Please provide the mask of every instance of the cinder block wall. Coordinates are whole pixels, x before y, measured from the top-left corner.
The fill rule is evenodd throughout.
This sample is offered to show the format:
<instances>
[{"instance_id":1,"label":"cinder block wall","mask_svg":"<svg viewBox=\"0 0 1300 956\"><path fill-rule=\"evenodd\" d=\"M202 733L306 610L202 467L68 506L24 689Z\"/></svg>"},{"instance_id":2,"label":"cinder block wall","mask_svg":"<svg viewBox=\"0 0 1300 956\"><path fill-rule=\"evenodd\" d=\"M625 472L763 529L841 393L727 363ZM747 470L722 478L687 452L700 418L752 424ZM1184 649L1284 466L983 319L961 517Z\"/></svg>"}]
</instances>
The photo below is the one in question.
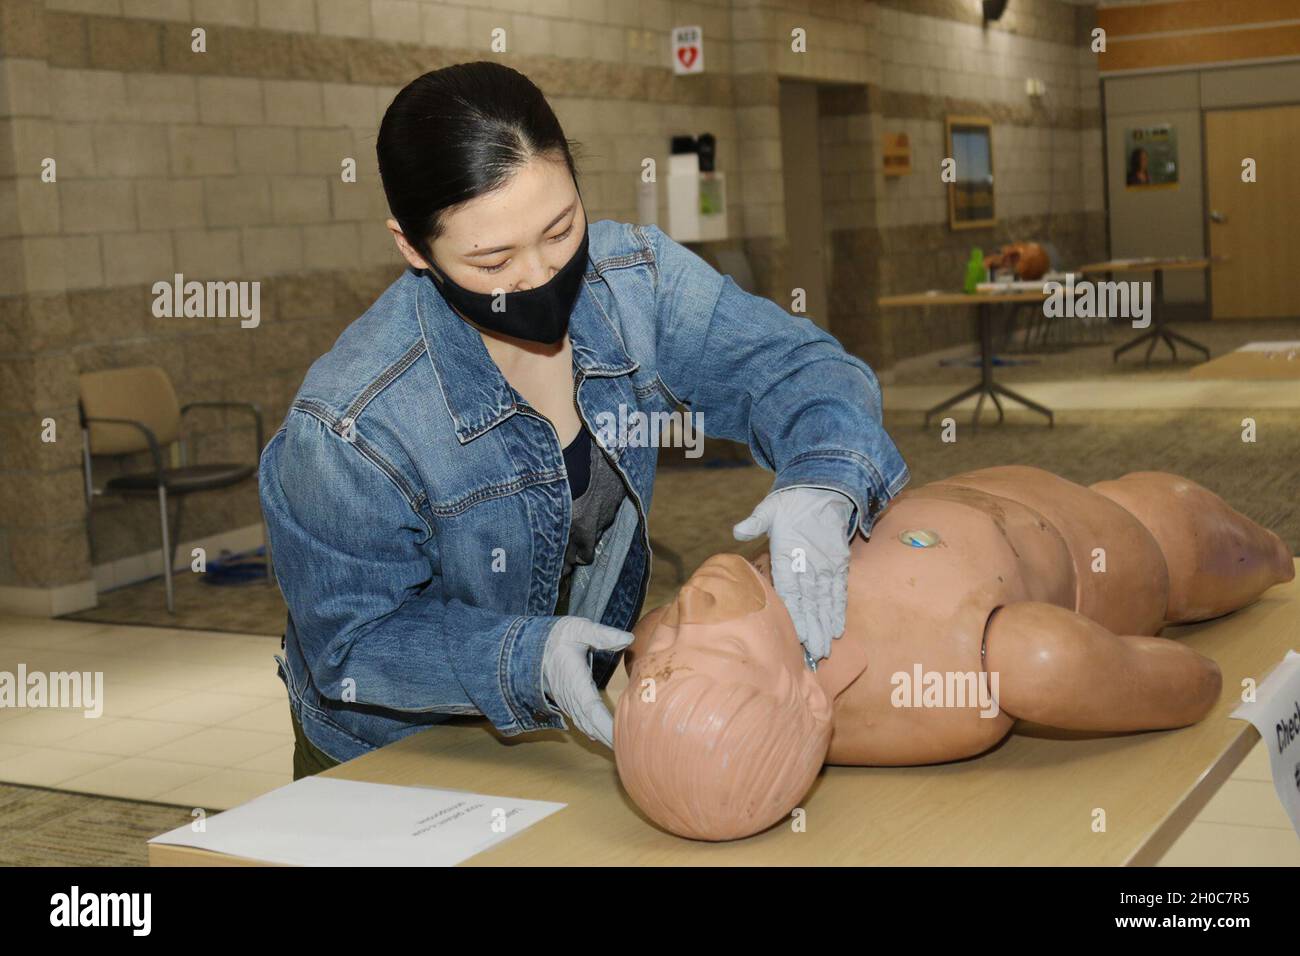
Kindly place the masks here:
<instances>
[{"instance_id":1,"label":"cinder block wall","mask_svg":"<svg viewBox=\"0 0 1300 956\"><path fill-rule=\"evenodd\" d=\"M1095 73L1076 50L1074 9L1053 0L1020 0L989 36L1002 46L985 62L953 55L972 26L966 3L763 0L505 0L461 5L410 0L0 0L0 599L0 605L57 614L94 603L94 571L85 519L75 385L80 372L136 364L158 364L170 374L181 400L256 400L273 432L310 363L400 272L374 158L374 136L383 110L400 87L422 72L469 59L496 58L528 74L550 97L570 138L579 141L583 191L591 217L634 220L641 160L653 156L665 169L672 134L713 132L728 181L732 242L746 250L762 292L784 304L797 280L786 273L778 78L823 82L823 145L839 195L826 194L833 333L880 368L926 344L895 319L881 319L872 304L879 291L903 291L917 284L899 263L942 238L937 186L915 178L900 190L880 181L877 133L896 122L915 123L918 169L929 160L941 111L960 101L966 113L1018 101L1011 86L966 82L1010 57L1036 58L1061 110L1045 119L1008 106L996 134L1022 135L1034 158L1062 171L1046 188L1036 179L1015 209L1026 222L1091 210L1090 185L1076 175L1080 196L1070 197L1072 150L1096 134ZM151 314L152 285L179 273L187 279L261 282L260 326L242 329L236 319L158 319ZM101 568L158 548L156 503L100 501L95 507L93 563ZM185 541L257 526L257 496L248 488L201 496L185 510ZM237 414L195 413L192 452L200 461L252 457L253 432ZM667 67L673 25L703 26L708 73L681 79ZM144 460L97 459L99 475L142 467ZM340 163L355 159L359 182L343 183ZM506 30L508 53L489 49L496 28ZM190 49L196 27L206 31L206 53ZM40 180L46 159L57 162L57 182ZM794 30L804 31L806 53L791 48ZM41 441L46 420L53 420L57 441ZM932 325L939 340L954 327L950 321Z\"/></svg>"},{"instance_id":2,"label":"cinder block wall","mask_svg":"<svg viewBox=\"0 0 1300 956\"><path fill-rule=\"evenodd\" d=\"M268 435L277 427L307 368L404 267L382 222L388 215L377 173L373 142L381 114L401 86L425 71L469 59L498 58L528 74L551 97L569 136L582 142L583 190L592 218L636 218L636 174L645 155L666 163L671 133L713 131L723 145L721 167L735 168L730 4L609 3L593 0L463 5L386 0L0 0L0 483L0 604L61 612L93 602L93 567L85 519L77 412L78 373L136 364L158 364L172 377L181 403L204 399L252 400L264 409ZM151 314L152 284L180 272L186 279L260 281L262 314L259 327L245 330L236 319L157 319ZM94 510L94 563L99 566L158 548L157 502L100 500ZM258 524L257 496L251 486L197 498L185 508L186 541ZM235 413L194 412L197 460L248 459L255 453L252 429ZM674 15L705 27L712 72L691 82L674 82L666 64ZM99 476L147 465L147 459L99 459ZM742 181L731 188L736 227L746 218ZM490 52L492 31L504 27L510 53ZM355 158L359 182L343 183L340 163ZM206 53L190 49L195 27L206 30ZM46 158L56 160L57 182L39 179ZM57 441L41 442L41 423L55 422Z\"/></svg>"}]
</instances>

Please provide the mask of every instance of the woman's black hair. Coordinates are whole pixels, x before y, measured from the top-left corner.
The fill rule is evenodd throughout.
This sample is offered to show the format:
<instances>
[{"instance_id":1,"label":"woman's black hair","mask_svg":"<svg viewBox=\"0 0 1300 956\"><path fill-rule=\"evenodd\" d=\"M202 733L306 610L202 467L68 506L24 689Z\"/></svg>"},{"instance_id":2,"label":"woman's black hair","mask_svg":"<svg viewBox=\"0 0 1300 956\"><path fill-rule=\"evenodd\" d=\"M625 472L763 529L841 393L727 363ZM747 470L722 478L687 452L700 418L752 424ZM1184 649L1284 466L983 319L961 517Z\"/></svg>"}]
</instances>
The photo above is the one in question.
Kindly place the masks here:
<instances>
[{"instance_id":1,"label":"woman's black hair","mask_svg":"<svg viewBox=\"0 0 1300 956\"><path fill-rule=\"evenodd\" d=\"M378 132L377 153L380 174L390 211L413 248L429 262L431 245L441 234L448 209L500 188L522 167L539 155L562 157L576 183L577 172L571 145L540 89L522 73L494 61L477 61L450 66L424 74L402 89L387 108Z\"/></svg>"}]
</instances>

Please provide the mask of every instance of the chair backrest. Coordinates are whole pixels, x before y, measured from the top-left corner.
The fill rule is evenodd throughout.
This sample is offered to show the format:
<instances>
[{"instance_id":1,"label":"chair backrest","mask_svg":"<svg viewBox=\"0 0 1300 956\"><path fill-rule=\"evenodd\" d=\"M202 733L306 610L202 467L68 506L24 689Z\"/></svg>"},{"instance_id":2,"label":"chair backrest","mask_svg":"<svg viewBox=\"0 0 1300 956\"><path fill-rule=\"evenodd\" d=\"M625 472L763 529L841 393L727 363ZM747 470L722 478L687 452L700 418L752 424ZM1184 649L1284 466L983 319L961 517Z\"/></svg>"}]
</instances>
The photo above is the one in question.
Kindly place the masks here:
<instances>
[{"instance_id":1,"label":"chair backrest","mask_svg":"<svg viewBox=\"0 0 1300 956\"><path fill-rule=\"evenodd\" d=\"M87 418L119 418L139 421L153 431L160 446L165 446L178 439L180 424L180 409L171 381L161 367L143 366L84 373L79 376L81 406ZM147 438L137 429L128 425L90 423L89 428L90 449L93 455L131 454L148 449Z\"/></svg>"}]
</instances>

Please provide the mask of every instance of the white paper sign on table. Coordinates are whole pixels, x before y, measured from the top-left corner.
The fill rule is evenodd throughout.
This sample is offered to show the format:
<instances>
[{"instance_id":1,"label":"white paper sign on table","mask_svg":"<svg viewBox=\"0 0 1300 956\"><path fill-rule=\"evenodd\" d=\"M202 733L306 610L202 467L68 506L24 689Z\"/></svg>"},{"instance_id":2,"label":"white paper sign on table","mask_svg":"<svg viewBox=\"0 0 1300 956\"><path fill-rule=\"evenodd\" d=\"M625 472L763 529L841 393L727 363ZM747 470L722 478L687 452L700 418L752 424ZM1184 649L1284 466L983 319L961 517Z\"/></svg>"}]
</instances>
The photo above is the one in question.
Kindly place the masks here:
<instances>
[{"instance_id":1,"label":"white paper sign on table","mask_svg":"<svg viewBox=\"0 0 1300 956\"><path fill-rule=\"evenodd\" d=\"M1283 341L1252 341L1238 347L1235 351L1277 353L1288 354L1300 351L1300 340L1287 340Z\"/></svg>"},{"instance_id":2,"label":"white paper sign on table","mask_svg":"<svg viewBox=\"0 0 1300 956\"><path fill-rule=\"evenodd\" d=\"M1255 701L1241 705L1229 716L1250 721L1258 730L1269 753L1271 769L1277 793L1296 830L1300 835L1300 654L1290 649L1283 660L1257 688Z\"/></svg>"},{"instance_id":3,"label":"white paper sign on table","mask_svg":"<svg viewBox=\"0 0 1300 956\"><path fill-rule=\"evenodd\" d=\"M453 866L501 842L567 805L559 803L482 795L459 791L377 784L311 775L205 820L203 832L194 832L194 824L183 825L148 842L186 846L273 863L309 866Z\"/></svg>"}]
</instances>

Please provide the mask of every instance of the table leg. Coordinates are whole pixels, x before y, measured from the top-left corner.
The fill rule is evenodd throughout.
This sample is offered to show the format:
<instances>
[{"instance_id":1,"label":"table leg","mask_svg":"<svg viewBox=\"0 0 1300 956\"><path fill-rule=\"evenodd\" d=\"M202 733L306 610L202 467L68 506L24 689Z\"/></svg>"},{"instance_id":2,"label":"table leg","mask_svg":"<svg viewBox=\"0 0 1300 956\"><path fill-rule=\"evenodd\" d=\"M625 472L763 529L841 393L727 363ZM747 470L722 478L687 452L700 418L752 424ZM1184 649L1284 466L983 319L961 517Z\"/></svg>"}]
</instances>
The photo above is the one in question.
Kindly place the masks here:
<instances>
[{"instance_id":1,"label":"table leg","mask_svg":"<svg viewBox=\"0 0 1300 956\"><path fill-rule=\"evenodd\" d=\"M1173 339L1200 351L1204 354L1207 361L1211 358L1210 350L1204 345L1181 334L1171 329L1165 328L1164 333L1166 338L1169 342L1172 351L1173 349Z\"/></svg>"},{"instance_id":2,"label":"table leg","mask_svg":"<svg viewBox=\"0 0 1300 956\"><path fill-rule=\"evenodd\" d=\"M1150 341L1144 359L1144 364L1149 365L1152 353L1157 341L1162 341L1170 348L1172 359L1177 360L1175 340L1204 353L1207 361L1210 357L1210 350L1202 344L1167 327L1164 320L1164 293L1163 270L1155 269L1154 274L1151 327L1125 344L1116 348L1113 352L1113 361L1117 361L1120 354L1144 342Z\"/></svg>"},{"instance_id":3,"label":"table leg","mask_svg":"<svg viewBox=\"0 0 1300 956\"><path fill-rule=\"evenodd\" d=\"M977 383L951 397L926 411L925 416L925 423L927 427L931 416L939 413L958 403L982 390L982 385Z\"/></svg>"},{"instance_id":4,"label":"table leg","mask_svg":"<svg viewBox=\"0 0 1300 956\"><path fill-rule=\"evenodd\" d=\"M1054 425L1053 413L1048 409L995 382L993 378L992 349L992 304L981 303L977 306L981 355L981 374L980 381L925 412L925 424L927 428L931 417L975 394L979 395L972 421L972 430L978 430L980 413L986 396L991 398L998 411L998 424L1004 422L1004 410L999 398L999 394L1045 415L1049 421L1049 426Z\"/></svg>"},{"instance_id":5,"label":"table leg","mask_svg":"<svg viewBox=\"0 0 1300 956\"><path fill-rule=\"evenodd\" d=\"M1054 413L1046 407L1029 399L998 383L994 383L993 388L994 398L996 402L996 395L1000 394L1046 416L1049 422L1049 427L1054 427Z\"/></svg>"},{"instance_id":6,"label":"table leg","mask_svg":"<svg viewBox=\"0 0 1300 956\"><path fill-rule=\"evenodd\" d=\"M1157 268L1153 271L1154 281L1154 292L1151 304L1150 327L1124 344L1113 350L1113 362L1117 362L1119 356L1128 350L1149 341L1149 345L1143 362L1148 365L1156 342L1162 338L1160 319L1163 294L1163 272ZM1107 282L1113 281L1111 273L1107 273ZM1102 298L1098 292L1098 301Z\"/></svg>"},{"instance_id":7,"label":"table leg","mask_svg":"<svg viewBox=\"0 0 1300 956\"><path fill-rule=\"evenodd\" d=\"M1164 274L1162 269L1156 269L1153 278L1153 297L1151 305L1151 317L1152 331L1169 345L1169 342L1163 331L1164 308ZM1153 335L1144 360L1144 365L1149 366L1150 358L1157 340Z\"/></svg>"},{"instance_id":8,"label":"table leg","mask_svg":"<svg viewBox=\"0 0 1300 956\"><path fill-rule=\"evenodd\" d=\"M1153 348L1155 342L1160 336L1158 329L1153 328L1143 332L1126 343L1118 347L1113 350L1113 361L1117 361L1119 356L1128 350L1151 340ZM1149 362L1150 351L1148 349L1147 359Z\"/></svg>"}]
</instances>

